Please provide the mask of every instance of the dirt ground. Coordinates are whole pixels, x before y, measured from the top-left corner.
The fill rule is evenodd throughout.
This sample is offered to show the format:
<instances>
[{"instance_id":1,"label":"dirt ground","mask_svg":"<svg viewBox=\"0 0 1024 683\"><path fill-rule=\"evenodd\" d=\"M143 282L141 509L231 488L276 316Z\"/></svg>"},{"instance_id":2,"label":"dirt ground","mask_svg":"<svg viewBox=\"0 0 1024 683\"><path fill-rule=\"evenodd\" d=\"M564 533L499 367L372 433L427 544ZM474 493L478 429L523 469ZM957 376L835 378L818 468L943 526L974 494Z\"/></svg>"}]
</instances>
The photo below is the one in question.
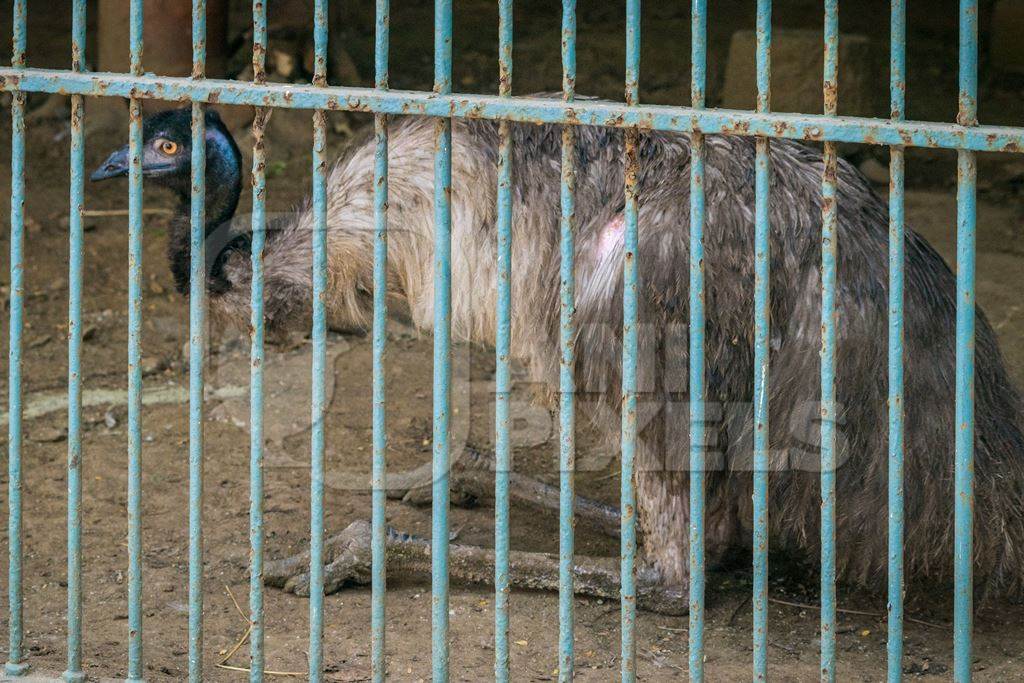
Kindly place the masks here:
<instances>
[{"instance_id":1,"label":"dirt ground","mask_svg":"<svg viewBox=\"0 0 1024 683\"><path fill-rule=\"evenodd\" d=\"M37 115L30 120L27 163L24 498L26 647L35 673L56 674L64 669L66 463L68 120ZM86 236L84 382L84 657L89 676L123 678L126 671L126 407L127 232L124 216L88 218ZM180 680L186 676L187 590L187 372L181 351L187 339L187 305L174 289L164 254L167 215L146 216L144 336L144 644L147 680ZM212 331L208 378L205 483L205 662L208 680L240 680L245 674L217 667L248 626L232 602L247 605L248 519L247 347L244 339ZM270 560L301 551L308 542L308 344L268 356L266 546ZM978 290L1019 387L1024 385L1024 310L1019 282L1024 269L1024 162L1010 157L983 156L979 199ZM328 533L369 515L370 343L365 337L332 335L326 515ZM395 323L390 336L387 375L390 472L409 470L429 460L431 341ZM785 558L773 556L769 635L772 678L786 682L818 679L817 575ZM706 639L709 680L747 680L750 666L750 571L743 567L710 575ZM907 220L952 262L955 254L955 155L912 151L908 156ZM841 590L839 680L881 681L885 668L885 576L875 592ZM387 595L389 674L394 681L425 681L430 671L430 596L427 584L392 582ZM369 589L352 587L326 599L324 652L330 681L369 679ZM512 595L513 680L556 680L557 598L549 594L518 592ZM483 681L493 674L493 593L488 589L453 587L451 601L452 679ZM619 6L581 2L580 90L619 98L623 40ZM685 102L687 90L687 9L653 10L645 50L646 100ZM904 671L909 677L948 678L952 663L951 608L943 596L909 594ZM955 104L955 70L949 71L948 29L929 25L923 14L911 33L911 74L929 75L907 94L916 118L948 119ZM1024 606L994 605L976 615L975 669L978 680L1024 681ZM455 440L487 450L493 440L493 356L487 349L458 348ZM301 199L309 187L308 114L277 113L272 120L269 205L284 211ZM495 83L493 2L458 2L456 83L465 91L492 91ZM607 681L618 675L619 606L613 602L577 600L576 653L580 680ZM517 92L557 87L557 14L536 1L519 13ZM267 668L298 673L305 668L308 601L268 588L265 599ZM638 622L639 677L668 681L686 675L687 619L642 613ZM394 80L401 87L428 87L431 51L422 30L430 21L429 8L408 5L393 14ZM556 426L528 402L528 386L517 387L516 468L557 481ZM617 505L617 460L608 461L581 427L578 493ZM557 517L517 507L512 514L512 548L557 552ZM64 65L68 18L30 16L30 59L35 65ZM996 75L983 79L986 122L1024 125L1021 83ZM88 123L87 167L92 167L125 138L125 117L110 126L110 108L93 106ZM452 508L451 525L461 543L491 545L494 516L488 500L473 508ZM712 83L720 81L726 39L734 28L752 26L753 3L721 3L728 21L712 22ZM430 536L430 510L389 501L388 523L407 532ZM127 191L124 185L87 186L87 209L124 209ZM819 26L819 3L780 3L778 23ZM583 524L576 535L580 553L613 556L618 544ZM330 145L339 151L367 118L338 118ZM879 35L866 11L844 14L844 27ZM7 300L9 233L0 233L0 280ZM10 158L10 119L0 116L0 159ZM352 57L365 77L368 59L355 35ZM146 207L171 208L169 196L149 191ZM0 195L9 197L10 169L0 164ZM247 667L247 644L227 664ZM6 551L0 555L0 590L6 589ZM2 467L0 497L6 510L6 469ZM7 222L9 204L1 203L0 221ZM10 2L0 2L6 22Z\"/></svg>"}]
</instances>

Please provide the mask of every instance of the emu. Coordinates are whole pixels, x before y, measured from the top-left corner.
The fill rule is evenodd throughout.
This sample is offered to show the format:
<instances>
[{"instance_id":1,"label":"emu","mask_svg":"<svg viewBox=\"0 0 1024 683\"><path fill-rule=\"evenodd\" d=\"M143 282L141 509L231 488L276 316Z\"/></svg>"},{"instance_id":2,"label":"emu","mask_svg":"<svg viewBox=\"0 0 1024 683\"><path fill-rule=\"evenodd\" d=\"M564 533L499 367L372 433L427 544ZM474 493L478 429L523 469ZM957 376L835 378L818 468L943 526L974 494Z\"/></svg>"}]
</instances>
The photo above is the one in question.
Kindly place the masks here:
<instances>
[{"instance_id":1,"label":"emu","mask_svg":"<svg viewBox=\"0 0 1024 683\"><path fill-rule=\"evenodd\" d=\"M635 476L643 562L638 574L641 605L664 612L685 613L688 581L688 430L686 406L687 326L690 138L683 134L643 132L639 150L640 431ZM816 557L819 537L818 440L820 305L821 153L797 142L776 139L771 146L770 436L769 521L772 547L799 556ZM886 205L852 167L841 160L838 171L837 399L840 406L837 480L839 576L847 584L870 585L886 572L887 448L886 376L888 215ZM750 547L753 354L753 139L711 135L706 141L706 400L728 408L729 418L710 425L705 549L710 566ZM923 237L908 229L905 236L906 571L909 581L946 583L952 579L955 283L953 272ZM624 185L623 136L620 130L580 126L577 137L576 366L580 410L602 434L610 454L618 449ZM1024 591L1024 439L1020 396L1011 384L992 328L980 308L976 316L975 585L986 594L1018 599ZM557 389L560 130L555 126L513 124L513 355L525 363L533 380ZM453 122L452 329L455 339L491 345L495 335L496 153L498 138L495 122L457 120ZM412 116L393 122L390 140L389 295L418 328L430 332L433 319L433 123ZM338 329L366 328L371 317L373 145L364 141L339 160L328 179L329 325ZM207 235L220 241L211 253L208 287L210 311L223 322L247 326L251 263L246 232L223 235L238 202L243 174L238 149L216 112L207 113ZM268 230L265 258L266 325L269 335L305 327L310 316L312 213L308 206ZM149 182L177 193L183 208L170 234L168 259L179 291L188 294L189 112L183 109L154 114L144 121L143 172ZM331 540L326 582L331 590L368 579L368 525L357 522ZM429 572L428 544L393 531L388 540L388 572ZM579 592L617 597L617 560L578 557ZM546 555L516 552L514 584L540 588L557 587L557 561ZM488 551L454 545L453 580L488 581ZM309 591L303 556L270 563L266 580L298 593ZM127 175L127 149L120 149L95 171L93 180Z\"/></svg>"}]
</instances>

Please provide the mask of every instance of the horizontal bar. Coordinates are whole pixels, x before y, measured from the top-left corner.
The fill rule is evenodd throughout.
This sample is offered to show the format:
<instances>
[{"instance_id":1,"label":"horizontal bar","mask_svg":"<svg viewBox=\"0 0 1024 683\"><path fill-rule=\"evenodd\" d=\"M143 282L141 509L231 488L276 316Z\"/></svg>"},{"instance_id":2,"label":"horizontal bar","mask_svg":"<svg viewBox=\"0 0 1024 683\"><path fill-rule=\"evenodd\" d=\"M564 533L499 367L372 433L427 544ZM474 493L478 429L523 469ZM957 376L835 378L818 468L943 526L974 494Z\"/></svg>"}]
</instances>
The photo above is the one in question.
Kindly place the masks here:
<instances>
[{"instance_id":1,"label":"horizontal bar","mask_svg":"<svg viewBox=\"0 0 1024 683\"><path fill-rule=\"evenodd\" d=\"M547 98L435 93L350 87L322 87L277 83L257 84L225 80L126 75L107 73L76 74L68 71L39 69L0 68L0 90L127 97L302 109L318 109L503 120L529 123L572 124L748 136L937 148L995 152L1024 153L1024 127L964 126L957 124L791 113L787 114L653 105L627 106L621 103L593 100L567 102Z\"/></svg>"}]
</instances>

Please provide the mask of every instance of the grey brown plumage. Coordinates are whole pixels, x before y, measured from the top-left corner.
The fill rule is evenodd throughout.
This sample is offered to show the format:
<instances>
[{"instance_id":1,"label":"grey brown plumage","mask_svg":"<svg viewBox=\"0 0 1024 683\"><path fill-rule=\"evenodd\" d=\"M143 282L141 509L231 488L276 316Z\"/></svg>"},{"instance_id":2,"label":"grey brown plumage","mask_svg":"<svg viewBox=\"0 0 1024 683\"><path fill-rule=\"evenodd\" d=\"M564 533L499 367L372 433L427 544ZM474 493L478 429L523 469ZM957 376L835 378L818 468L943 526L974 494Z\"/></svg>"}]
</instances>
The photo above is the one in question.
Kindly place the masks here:
<instances>
[{"instance_id":1,"label":"grey brown plumage","mask_svg":"<svg viewBox=\"0 0 1024 683\"><path fill-rule=\"evenodd\" d=\"M687 584L688 489L687 362L690 143L687 135L644 132L640 144L640 392L637 501L648 573L669 586ZM820 320L821 153L794 141L771 141L770 446L769 520L772 547L812 558L818 555L819 522L818 423ZM887 206L852 167L840 161L836 373L839 433L837 568L846 582L875 586L887 568ZM750 545L753 342L754 141L743 137L710 136L706 144L706 369L709 446L707 552L712 563ZM952 577L955 279L948 266L922 237L907 229L905 262L906 566L910 580L948 582ZM623 137L619 130L581 127L577 136L576 341L578 405L603 437L608 453L618 452L622 277ZM976 339L975 580L996 595L1020 597L1024 588L1024 457L1020 398L1009 379L993 331L979 308ZM560 130L556 127L513 124L513 354L528 365L532 379L557 390ZM497 123L456 120L453 135L453 193L452 328L456 338L489 345L495 334L496 167ZM411 118L393 122L390 141L389 288L393 301L427 332L433 322L433 122ZM328 189L329 317L335 328L365 327L369 323L372 281L372 143L356 144L330 174ZM271 233L266 252L267 325L279 332L306 325L309 310L311 213L306 207ZM248 324L249 254L238 248L221 261L225 289L211 294L211 308L224 319Z\"/></svg>"}]
</instances>

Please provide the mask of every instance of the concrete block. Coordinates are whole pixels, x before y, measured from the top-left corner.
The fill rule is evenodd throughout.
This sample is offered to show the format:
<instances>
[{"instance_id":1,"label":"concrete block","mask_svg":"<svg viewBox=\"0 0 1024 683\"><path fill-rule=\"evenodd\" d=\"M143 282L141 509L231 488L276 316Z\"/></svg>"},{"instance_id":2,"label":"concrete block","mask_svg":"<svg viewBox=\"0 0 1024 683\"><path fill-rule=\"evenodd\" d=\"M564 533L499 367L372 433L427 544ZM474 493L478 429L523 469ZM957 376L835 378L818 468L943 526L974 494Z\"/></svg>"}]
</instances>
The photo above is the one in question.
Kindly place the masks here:
<instances>
[{"instance_id":1,"label":"concrete block","mask_svg":"<svg viewBox=\"0 0 1024 683\"><path fill-rule=\"evenodd\" d=\"M771 111L783 112L821 113L823 109L822 80L824 61L822 32L813 30L779 29L773 31L771 55ZM879 72L870 41L866 36L855 34L841 34L839 49L839 113L844 115L865 116L887 115L884 107L878 108L882 101L881 94L888 92L888 82ZM756 102L756 33L745 29L733 34L730 44L722 95L722 106L730 109L753 110Z\"/></svg>"}]
</instances>

